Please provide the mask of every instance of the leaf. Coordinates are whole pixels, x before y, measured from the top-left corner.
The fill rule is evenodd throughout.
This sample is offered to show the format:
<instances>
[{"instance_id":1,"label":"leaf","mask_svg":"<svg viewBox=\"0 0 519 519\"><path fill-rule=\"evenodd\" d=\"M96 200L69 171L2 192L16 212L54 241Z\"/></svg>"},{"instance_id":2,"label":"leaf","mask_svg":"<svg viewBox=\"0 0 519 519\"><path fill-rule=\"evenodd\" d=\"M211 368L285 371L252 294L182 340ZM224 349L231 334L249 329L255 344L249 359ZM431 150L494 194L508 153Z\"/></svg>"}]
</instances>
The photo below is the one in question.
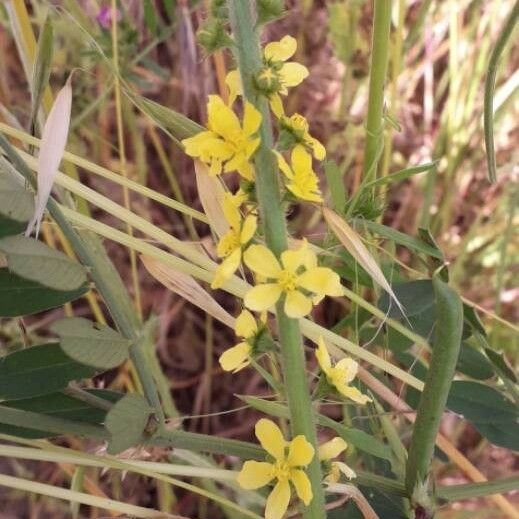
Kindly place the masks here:
<instances>
[{"instance_id":1,"label":"leaf","mask_svg":"<svg viewBox=\"0 0 519 519\"><path fill-rule=\"evenodd\" d=\"M71 359L63 352L58 343L50 343L24 349L11 353L0 358L0 399L11 400L28 398L57 391L65 388L70 381L93 377L95 369L80 364Z\"/></svg>"},{"instance_id":2,"label":"leaf","mask_svg":"<svg viewBox=\"0 0 519 519\"><path fill-rule=\"evenodd\" d=\"M517 384L518 380L517 377L513 370L509 365L503 352L497 352L489 348L485 348L485 352L488 358L499 371L501 375L506 377L513 382Z\"/></svg>"},{"instance_id":3,"label":"leaf","mask_svg":"<svg viewBox=\"0 0 519 519\"><path fill-rule=\"evenodd\" d=\"M355 227L364 227L369 231L391 241L415 251L423 253L435 258L443 260L443 253L437 248L421 240L376 222L357 218L352 220Z\"/></svg>"},{"instance_id":4,"label":"leaf","mask_svg":"<svg viewBox=\"0 0 519 519\"><path fill-rule=\"evenodd\" d=\"M55 290L67 291L76 290L87 282L86 271L83 266L67 257L64 253L51 248L37 240L21 236L11 236L0 239L0 249L7 257L7 263L10 271L25 279L37 282Z\"/></svg>"},{"instance_id":5,"label":"leaf","mask_svg":"<svg viewBox=\"0 0 519 519\"><path fill-rule=\"evenodd\" d=\"M197 283L194 278L184 273L180 272L150 256L141 255L140 258L148 272L156 279L167 288L190 302L229 327L234 328L235 320L232 316L217 303L214 298Z\"/></svg>"},{"instance_id":6,"label":"leaf","mask_svg":"<svg viewBox=\"0 0 519 519\"><path fill-rule=\"evenodd\" d=\"M337 164L333 161L326 161L324 164L324 169L334 209L340 213L343 212L346 205L346 194L343 177Z\"/></svg>"},{"instance_id":7,"label":"leaf","mask_svg":"<svg viewBox=\"0 0 519 519\"><path fill-rule=\"evenodd\" d=\"M31 193L25 189L21 180L13 177L10 173L5 165L3 158L0 162L0 238L6 236L17 234L23 230L34 211L34 202Z\"/></svg>"},{"instance_id":8,"label":"leaf","mask_svg":"<svg viewBox=\"0 0 519 519\"><path fill-rule=\"evenodd\" d=\"M416 280L393 285L393 289L398 298L406 310L406 316L409 318L431 310L435 305L435 298L431 279L425 279L423 280ZM405 318L401 311L393 306L390 307L388 294L382 294L378 302L378 307L390 317L400 319Z\"/></svg>"},{"instance_id":9,"label":"leaf","mask_svg":"<svg viewBox=\"0 0 519 519\"><path fill-rule=\"evenodd\" d=\"M33 230L38 235L41 222L46 205L51 192L57 171L65 150L69 129L71 113L72 95L71 81L72 75L69 75L67 82L57 95L43 129L37 164L37 189L35 203L35 211L26 230L26 236L32 235Z\"/></svg>"},{"instance_id":10,"label":"leaf","mask_svg":"<svg viewBox=\"0 0 519 519\"><path fill-rule=\"evenodd\" d=\"M158 31L158 23L157 18L155 14L155 7L152 5L151 0L144 0L144 15L145 23L148 29L153 36L156 36Z\"/></svg>"},{"instance_id":11,"label":"leaf","mask_svg":"<svg viewBox=\"0 0 519 519\"><path fill-rule=\"evenodd\" d=\"M37 282L25 279L11 272L6 268L0 268L0 317L17 317L31 314L57 307L74 300L88 292L89 286L85 284L74 290L64 291L53 290Z\"/></svg>"},{"instance_id":12,"label":"leaf","mask_svg":"<svg viewBox=\"0 0 519 519\"><path fill-rule=\"evenodd\" d=\"M194 163L197 187L199 198L210 226L217 236L220 237L227 233L229 229L229 225L225 217L223 210L223 202L225 195L225 191L220 181L217 177L209 175L207 166L199 160L195 160Z\"/></svg>"},{"instance_id":13,"label":"leaf","mask_svg":"<svg viewBox=\"0 0 519 519\"><path fill-rule=\"evenodd\" d=\"M31 114L30 118L31 124L31 128L34 128L38 112L45 89L48 87L53 53L53 26L50 16L47 17L41 29L38 41L37 53L34 63L31 81Z\"/></svg>"},{"instance_id":14,"label":"leaf","mask_svg":"<svg viewBox=\"0 0 519 519\"><path fill-rule=\"evenodd\" d=\"M333 211L324 206L322 210L325 219L332 231L346 249L373 279L383 289L390 295L400 310L404 313L402 306L385 277L382 271L358 235L347 223L343 218Z\"/></svg>"},{"instance_id":15,"label":"leaf","mask_svg":"<svg viewBox=\"0 0 519 519\"><path fill-rule=\"evenodd\" d=\"M60 392L50 394L26 399L12 401L2 402L2 406L49 415L55 417L94 424L100 424L104 423L106 415L106 411ZM37 438L50 438L58 435L52 432L8 425L0 423L0 433L26 438L36 439ZM88 393L111 402L117 402L123 395L122 393L101 389L86 389Z\"/></svg>"},{"instance_id":16,"label":"leaf","mask_svg":"<svg viewBox=\"0 0 519 519\"><path fill-rule=\"evenodd\" d=\"M114 330L107 326L95 323L86 319L76 317L60 319L51 326L51 330L60 336L60 345L64 352L73 359L83 364L102 369L110 369L118 366L128 358L130 341Z\"/></svg>"},{"instance_id":17,"label":"leaf","mask_svg":"<svg viewBox=\"0 0 519 519\"><path fill-rule=\"evenodd\" d=\"M494 371L492 365L485 356L477 349L465 343L462 343L456 369L458 371L475 379L481 380L485 380L490 378L494 375Z\"/></svg>"},{"instance_id":18,"label":"leaf","mask_svg":"<svg viewBox=\"0 0 519 519\"><path fill-rule=\"evenodd\" d=\"M495 445L519 451L519 409L499 391L482 383L469 381L455 381L452 385L447 403L447 407L456 413L471 421L481 434Z\"/></svg>"},{"instance_id":19,"label":"leaf","mask_svg":"<svg viewBox=\"0 0 519 519\"><path fill-rule=\"evenodd\" d=\"M463 307L464 313L464 319L468 326L479 333L484 337L486 337L486 331L474 307L468 305L464 303Z\"/></svg>"},{"instance_id":20,"label":"leaf","mask_svg":"<svg viewBox=\"0 0 519 519\"><path fill-rule=\"evenodd\" d=\"M428 163L403 169L372 181L363 186L364 189L377 187L393 183L402 181L412 176L429 170L434 168L438 165L439 161L437 160Z\"/></svg>"},{"instance_id":21,"label":"leaf","mask_svg":"<svg viewBox=\"0 0 519 519\"><path fill-rule=\"evenodd\" d=\"M152 411L145 398L137 394L127 394L113 406L107 414L106 418L105 425L111 436L107 451L111 454L117 454L141 442L143 434Z\"/></svg>"}]
</instances>

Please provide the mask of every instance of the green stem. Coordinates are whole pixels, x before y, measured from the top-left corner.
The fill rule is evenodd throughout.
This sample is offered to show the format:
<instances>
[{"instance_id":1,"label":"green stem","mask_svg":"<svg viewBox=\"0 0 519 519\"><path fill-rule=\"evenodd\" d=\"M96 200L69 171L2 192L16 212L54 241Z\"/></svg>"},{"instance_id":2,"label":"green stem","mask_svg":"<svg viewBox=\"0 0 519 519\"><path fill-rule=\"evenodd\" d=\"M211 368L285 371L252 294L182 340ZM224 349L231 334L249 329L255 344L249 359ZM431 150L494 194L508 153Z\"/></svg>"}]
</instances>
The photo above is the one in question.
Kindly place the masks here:
<instances>
[{"instance_id":1,"label":"green stem","mask_svg":"<svg viewBox=\"0 0 519 519\"><path fill-rule=\"evenodd\" d=\"M281 203L276 160L272 152L273 140L268 103L265 97L258 95L254 85L254 77L261 71L262 65L258 34L255 30L255 24L251 10L253 3L240 0L228 0L230 18L236 45L236 56L240 71L245 98L256 106L263 116L260 130L261 144L256 155L256 192L262 218L266 242L269 247L277 257L288 248L286 224ZM276 307L276 312L283 363L284 379L290 413L291 429L294 436L301 434L315 447L317 443L310 396L305 373L306 367L299 322L286 316L280 300ZM305 518L323 518L325 514L321 471L318 459L315 455L307 471L311 482L314 496L304 513Z\"/></svg>"},{"instance_id":2,"label":"green stem","mask_svg":"<svg viewBox=\"0 0 519 519\"><path fill-rule=\"evenodd\" d=\"M485 82L484 111L484 132L487 155L487 162L489 174L489 179L492 183L496 183L496 164L493 133L493 98L494 94L496 73L500 57L512 33L519 18L519 0L517 0L502 29L491 55L488 67L488 73Z\"/></svg>"},{"instance_id":3,"label":"green stem","mask_svg":"<svg viewBox=\"0 0 519 519\"><path fill-rule=\"evenodd\" d=\"M374 15L372 45L372 56L370 70L369 93L366 129L366 141L365 145L363 170L365 177L371 169L372 175L376 177L376 167L373 167L379 156L379 149L382 145L384 97L384 86L386 77L390 44L391 0L374 0Z\"/></svg>"}]
</instances>

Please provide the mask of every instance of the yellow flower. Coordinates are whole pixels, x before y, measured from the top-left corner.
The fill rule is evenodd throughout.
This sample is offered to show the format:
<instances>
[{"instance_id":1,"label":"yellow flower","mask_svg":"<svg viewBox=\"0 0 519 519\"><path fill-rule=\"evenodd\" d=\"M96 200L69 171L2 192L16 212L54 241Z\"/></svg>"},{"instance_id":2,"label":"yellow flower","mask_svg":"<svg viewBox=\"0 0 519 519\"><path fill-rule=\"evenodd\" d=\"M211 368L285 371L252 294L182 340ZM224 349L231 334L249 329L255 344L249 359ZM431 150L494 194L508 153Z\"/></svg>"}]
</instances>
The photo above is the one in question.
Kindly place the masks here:
<instances>
[{"instance_id":1,"label":"yellow flower","mask_svg":"<svg viewBox=\"0 0 519 519\"><path fill-rule=\"evenodd\" d=\"M290 36L285 36L280 41L267 44L264 49L263 56L263 62L264 68L257 78L258 81L265 91L269 99L270 105L273 112L277 117L281 117L284 113L284 109L279 94L284 95L288 95L288 88L293 87L298 85L308 76L309 72L305 66L295 62L287 62L288 59L294 55L297 49L297 40ZM229 72L226 78L226 82L229 89L229 103L232 104L238 95L242 95L243 90L238 70Z\"/></svg>"},{"instance_id":2,"label":"yellow flower","mask_svg":"<svg viewBox=\"0 0 519 519\"><path fill-rule=\"evenodd\" d=\"M237 318L235 325L235 334L245 340L225 351L219 358L220 366L226 371L230 371L237 372L250 364L250 359L252 351L252 344L259 331L258 325L253 315L248 310L243 310Z\"/></svg>"},{"instance_id":3,"label":"yellow flower","mask_svg":"<svg viewBox=\"0 0 519 519\"><path fill-rule=\"evenodd\" d=\"M264 486L276 479L275 485L267 500L265 512L265 519L281 519L288 507L291 496L290 481L294 487L297 495L307 507L313 497L310 480L303 469L310 463L314 455L314 449L303 435L299 435L289 442L285 440L280 430L275 423L267 419L260 419L256 424L255 433L262 446L274 460L273 463L252 461L246 461L238 475L237 480L240 486L245 489L256 489Z\"/></svg>"},{"instance_id":4,"label":"yellow flower","mask_svg":"<svg viewBox=\"0 0 519 519\"><path fill-rule=\"evenodd\" d=\"M312 159L310 154L305 150L303 146L299 145L292 150L291 157L291 167L279 152L275 152L277 157L278 164L281 170L288 179L286 186L296 197L305 200L319 203L323 201L321 195L318 183L318 178L312 168Z\"/></svg>"},{"instance_id":5,"label":"yellow flower","mask_svg":"<svg viewBox=\"0 0 519 519\"><path fill-rule=\"evenodd\" d=\"M324 480L329 483L335 483L339 481L341 472L349 479L355 478L356 474L346 463L339 461L330 461L340 455L348 446L346 442L340 437L336 437L331 440L323 444L318 447L318 454L319 460L329 466L329 471Z\"/></svg>"},{"instance_id":6,"label":"yellow flower","mask_svg":"<svg viewBox=\"0 0 519 519\"><path fill-rule=\"evenodd\" d=\"M241 198L237 197L227 192L223 202L223 211L230 228L228 232L221 237L217 246L217 256L225 260L216 268L214 280L211 285L212 289L220 288L234 273L238 268L241 262L243 249L253 237L257 228L257 219L256 215L250 214L243 219L238 208Z\"/></svg>"},{"instance_id":7,"label":"yellow flower","mask_svg":"<svg viewBox=\"0 0 519 519\"><path fill-rule=\"evenodd\" d=\"M358 363L350 358L341 359L335 366L332 366L331 360L324 341L320 336L318 343L318 347L315 353L318 363L329 384L335 387L340 394L360 404L364 404L371 402L371 398L363 394L357 388L347 385L354 380L358 370Z\"/></svg>"},{"instance_id":8,"label":"yellow flower","mask_svg":"<svg viewBox=\"0 0 519 519\"><path fill-rule=\"evenodd\" d=\"M317 257L305 241L298 250L288 250L281 253L281 263L269 249L262 245L251 245L244 254L244 262L252 271L267 281L254 287L247 292L244 299L245 306L252 310L259 311L267 310L273 306L281 296L285 294L284 310L287 316L294 318L300 318L310 313L313 304L317 304L325 295L334 296L339 296L343 294L339 276L329 268L317 266Z\"/></svg>"},{"instance_id":9,"label":"yellow flower","mask_svg":"<svg viewBox=\"0 0 519 519\"><path fill-rule=\"evenodd\" d=\"M311 151L316 159L320 161L324 159L326 155L326 150L320 141L313 137L309 132L309 124L305 117L297 113L289 117L285 116L281 117L280 123L282 128L283 129L289 132L296 142Z\"/></svg>"},{"instance_id":10,"label":"yellow flower","mask_svg":"<svg viewBox=\"0 0 519 519\"><path fill-rule=\"evenodd\" d=\"M254 168L249 161L260 144L260 137L253 137L257 132L261 123L261 114L251 103L245 102L244 111L243 126L238 118L219 96L211 95L207 104L208 118L207 130L182 141L188 155L199 158L205 163L209 165L209 174L216 175L226 172L238 171L241 176L248 180L254 180Z\"/></svg>"}]
</instances>

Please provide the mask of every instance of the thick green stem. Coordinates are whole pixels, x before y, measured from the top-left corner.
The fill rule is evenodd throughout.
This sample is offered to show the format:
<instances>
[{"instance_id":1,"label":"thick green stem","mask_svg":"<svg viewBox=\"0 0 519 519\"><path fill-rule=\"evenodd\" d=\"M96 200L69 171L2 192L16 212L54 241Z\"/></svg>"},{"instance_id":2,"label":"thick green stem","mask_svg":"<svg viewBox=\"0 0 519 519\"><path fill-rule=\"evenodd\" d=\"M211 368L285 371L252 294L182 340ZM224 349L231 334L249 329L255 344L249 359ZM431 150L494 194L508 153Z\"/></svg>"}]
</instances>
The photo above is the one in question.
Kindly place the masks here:
<instances>
[{"instance_id":1,"label":"thick green stem","mask_svg":"<svg viewBox=\"0 0 519 519\"><path fill-rule=\"evenodd\" d=\"M279 257L282 252L288 248L286 224L281 203L276 160L272 152L273 140L269 109L266 98L258 94L255 88L254 79L263 67L258 37L251 8L255 3L239 0L229 0L228 4L231 23L236 44L236 56L242 80L244 95L247 100L255 105L262 115L262 124L260 130L261 144L256 155L256 192L268 247ZM313 421L312 404L305 374L306 367L299 322L286 316L280 301L276 308L276 313L280 339L285 384L290 414L292 435L302 434L316 447L316 433ZM305 508L305 518L323 518L325 514L321 471L319 462L316 455L308 468L308 475L311 481L314 496L309 506Z\"/></svg>"},{"instance_id":2,"label":"thick green stem","mask_svg":"<svg viewBox=\"0 0 519 519\"><path fill-rule=\"evenodd\" d=\"M376 168L374 164L380 155L379 150L383 142L383 134L384 85L386 79L390 42L391 8L392 0L374 0L374 16L372 42L372 54L370 70L369 93L366 129L366 138L364 154L363 172L365 176L369 174L376 177Z\"/></svg>"}]
</instances>

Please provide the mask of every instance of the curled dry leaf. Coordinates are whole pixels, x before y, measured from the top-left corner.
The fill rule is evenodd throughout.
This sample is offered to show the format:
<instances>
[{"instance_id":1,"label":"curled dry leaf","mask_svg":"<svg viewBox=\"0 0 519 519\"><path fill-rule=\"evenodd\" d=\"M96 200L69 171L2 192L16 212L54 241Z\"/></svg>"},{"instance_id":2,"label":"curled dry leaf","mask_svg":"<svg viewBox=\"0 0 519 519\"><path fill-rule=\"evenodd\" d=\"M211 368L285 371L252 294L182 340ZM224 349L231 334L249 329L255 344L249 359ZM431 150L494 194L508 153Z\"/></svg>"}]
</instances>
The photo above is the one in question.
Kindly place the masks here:
<instances>
[{"instance_id":1,"label":"curled dry leaf","mask_svg":"<svg viewBox=\"0 0 519 519\"><path fill-rule=\"evenodd\" d=\"M166 287L201 309L216 319L228 326L234 328L235 319L218 304L192 277L173 268L149 256L141 255L140 258L145 267L151 275Z\"/></svg>"},{"instance_id":2,"label":"curled dry leaf","mask_svg":"<svg viewBox=\"0 0 519 519\"><path fill-rule=\"evenodd\" d=\"M323 215L329 227L344 247L364 269L378 285L388 293L401 311L404 316L405 314L404 309L395 294L380 268L366 247L359 236L348 224L344 219L335 212L327 207L322 207Z\"/></svg>"},{"instance_id":3,"label":"curled dry leaf","mask_svg":"<svg viewBox=\"0 0 519 519\"><path fill-rule=\"evenodd\" d=\"M227 233L229 229L229 225L225 217L223 210L223 203L225 191L220 181L217 177L208 175L208 167L199 160L195 160L194 162L197 188L200 200L205 213L209 221L210 226L217 236L220 237Z\"/></svg>"},{"instance_id":4,"label":"curled dry leaf","mask_svg":"<svg viewBox=\"0 0 519 519\"><path fill-rule=\"evenodd\" d=\"M34 213L27 227L25 235L30 236L34 230L37 237L45 208L50 195L57 171L65 150L69 129L71 113L72 97L71 74L65 85L58 94L44 126L38 159L37 170L37 189Z\"/></svg>"}]
</instances>

